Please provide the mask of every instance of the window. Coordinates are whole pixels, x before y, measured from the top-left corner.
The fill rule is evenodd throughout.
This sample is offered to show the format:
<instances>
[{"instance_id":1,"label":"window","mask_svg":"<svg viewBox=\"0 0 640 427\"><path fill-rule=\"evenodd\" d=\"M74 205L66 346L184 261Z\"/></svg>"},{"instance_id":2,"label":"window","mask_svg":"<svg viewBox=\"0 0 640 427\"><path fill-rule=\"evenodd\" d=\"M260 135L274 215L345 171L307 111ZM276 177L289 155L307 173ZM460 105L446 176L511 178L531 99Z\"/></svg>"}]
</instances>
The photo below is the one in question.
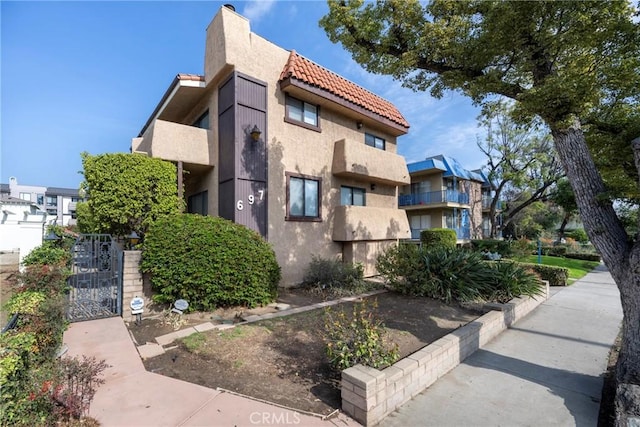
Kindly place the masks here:
<instances>
[{"instance_id":1,"label":"window","mask_svg":"<svg viewBox=\"0 0 640 427\"><path fill-rule=\"evenodd\" d=\"M57 206L58 202L57 200L57 196L46 196L46 205L49 206Z\"/></svg>"},{"instance_id":2,"label":"window","mask_svg":"<svg viewBox=\"0 0 640 427\"><path fill-rule=\"evenodd\" d=\"M285 121L315 130L320 130L319 123L319 107L313 104L308 103L292 97L286 96Z\"/></svg>"},{"instance_id":3,"label":"window","mask_svg":"<svg viewBox=\"0 0 640 427\"><path fill-rule=\"evenodd\" d=\"M204 129L209 129L209 112L207 109L193 124L194 127L196 127Z\"/></svg>"},{"instance_id":4,"label":"window","mask_svg":"<svg viewBox=\"0 0 640 427\"><path fill-rule=\"evenodd\" d=\"M205 191L192 195L188 197L188 205L187 207L188 213L196 213L204 216L208 215L208 191Z\"/></svg>"},{"instance_id":5,"label":"window","mask_svg":"<svg viewBox=\"0 0 640 427\"><path fill-rule=\"evenodd\" d=\"M383 150L385 150L385 146L386 146L384 138L380 138L371 134L365 133L365 144L369 146Z\"/></svg>"},{"instance_id":6,"label":"window","mask_svg":"<svg viewBox=\"0 0 640 427\"><path fill-rule=\"evenodd\" d=\"M25 193L21 192L19 195L20 200L31 201L31 193Z\"/></svg>"},{"instance_id":7,"label":"window","mask_svg":"<svg viewBox=\"0 0 640 427\"><path fill-rule=\"evenodd\" d=\"M44 203L44 194L37 194L37 202L35 202L39 205L43 205Z\"/></svg>"},{"instance_id":8,"label":"window","mask_svg":"<svg viewBox=\"0 0 640 427\"><path fill-rule=\"evenodd\" d=\"M350 187L346 186L341 186L341 205L346 205L365 206L365 190L361 188Z\"/></svg>"},{"instance_id":9,"label":"window","mask_svg":"<svg viewBox=\"0 0 640 427\"><path fill-rule=\"evenodd\" d=\"M321 203L321 180L318 178L299 175L287 174L287 205L286 220L321 221L320 209Z\"/></svg>"}]
</instances>

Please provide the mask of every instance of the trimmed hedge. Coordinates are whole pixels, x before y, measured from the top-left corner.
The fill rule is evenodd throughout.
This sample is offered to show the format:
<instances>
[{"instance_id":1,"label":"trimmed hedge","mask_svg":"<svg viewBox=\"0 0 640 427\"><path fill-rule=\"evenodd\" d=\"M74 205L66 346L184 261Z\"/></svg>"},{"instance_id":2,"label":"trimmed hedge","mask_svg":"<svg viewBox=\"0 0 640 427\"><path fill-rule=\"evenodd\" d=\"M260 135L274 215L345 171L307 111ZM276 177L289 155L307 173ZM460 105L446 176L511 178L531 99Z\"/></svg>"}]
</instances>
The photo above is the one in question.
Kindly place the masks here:
<instances>
[{"instance_id":1,"label":"trimmed hedge","mask_svg":"<svg viewBox=\"0 0 640 427\"><path fill-rule=\"evenodd\" d=\"M566 258L582 260L599 262L601 261L601 257L599 254L587 253L567 253L563 256Z\"/></svg>"},{"instance_id":2,"label":"trimmed hedge","mask_svg":"<svg viewBox=\"0 0 640 427\"><path fill-rule=\"evenodd\" d=\"M509 241L505 240L489 239L479 239L477 240L472 240L471 242L473 250L478 252L482 252L499 253L503 257L507 257L511 256L512 252L511 246Z\"/></svg>"},{"instance_id":3,"label":"trimmed hedge","mask_svg":"<svg viewBox=\"0 0 640 427\"><path fill-rule=\"evenodd\" d=\"M280 269L272 248L259 234L243 226L222 218L189 214L175 214L158 219L150 226L143 244L141 271L151 274L151 283L157 294L152 298L159 303L172 303L177 299L184 299L189 302L191 310L212 310L218 307L238 305L252 307L269 303L275 299L280 278Z\"/></svg>"},{"instance_id":4,"label":"trimmed hedge","mask_svg":"<svg viewBox=\"0 0 640 427\"><path fill-rule=\"evenodd\" d=\"M539 275L541 279L549 281L550 286L567 286L569 274L569 270L565 267L551 266L541 264L525 263L519 263L524 267L534 272Z\"/></svg>"},{"instance_id":5,"label":"trimmed hedge","mask_svg":"<svg viewBox=\"0 0 640 427\"><path fill-rule=\"evenodd\" d=\"M439 247L444 248L455 248L457 241L457 236L455 230L449 229L439 228L430 229L422 230L420 234L420 238L421 242L431 248Z\"/></svg>"}]
</instances>

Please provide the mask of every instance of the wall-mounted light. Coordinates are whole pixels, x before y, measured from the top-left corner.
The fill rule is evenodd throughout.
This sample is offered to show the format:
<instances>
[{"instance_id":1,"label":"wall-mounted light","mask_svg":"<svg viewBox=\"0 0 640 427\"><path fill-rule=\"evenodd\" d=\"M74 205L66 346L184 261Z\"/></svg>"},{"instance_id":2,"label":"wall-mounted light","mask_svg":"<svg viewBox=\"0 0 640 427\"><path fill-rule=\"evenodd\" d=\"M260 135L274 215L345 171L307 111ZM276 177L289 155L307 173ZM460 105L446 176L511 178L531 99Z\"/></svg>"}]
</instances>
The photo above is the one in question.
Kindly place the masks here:
<instances>
[{"instance_id":1,"label":"wall-mounted light","mask_svg":"<svg viewBox=\"0 0 640 427\"><path fill-rule=\"evenodd\" d=\"M44 238L45 241L50 241L52 242L60 240L60 237L52 230L50 230L48 234Z\"/></svg>"},{"instance_id":2,"label":"wall-mounted light","mask_svg":"<svg viewBox=\"0 0 640 427\"><path fill-rule=\"evenodd\" d=\"M250 134L253 140L257 142L260 138L261 132L257 125L254 125L253 129L250 132Z\"/></svg>"},{"instance_id":3,"label":"wall-mounted light","mask_svg":"<svg viewBox=\"0 0 640 427\"><path fill-rule=\"evenodd\" d=\"M363 127L363 123L360 121L358 121L357 124L357 129L361 129Z\"/></svg>"}]
</instances>

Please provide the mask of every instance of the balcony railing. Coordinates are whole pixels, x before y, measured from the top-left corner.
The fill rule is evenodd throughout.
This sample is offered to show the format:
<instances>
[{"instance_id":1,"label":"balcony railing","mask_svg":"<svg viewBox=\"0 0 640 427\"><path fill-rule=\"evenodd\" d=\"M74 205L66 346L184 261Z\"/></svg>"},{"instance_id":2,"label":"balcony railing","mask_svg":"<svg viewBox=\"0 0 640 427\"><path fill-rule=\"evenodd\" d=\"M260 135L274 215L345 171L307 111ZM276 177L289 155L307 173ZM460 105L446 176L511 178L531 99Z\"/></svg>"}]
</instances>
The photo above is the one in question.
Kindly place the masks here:
<instances>
[{"instance_id":1,"label":"balcony railing","mask_svg":"<svg viewBox=\"0 0 640 427\"><path fill-rule=\"evenodd\" d=\"M469 197L468 193L463 193L453 190L446 190L442 191L438 191L423 193L417 193L399 196L399 206L405 206L424 205L448 203L469 204Z\"/></svg>"},{"instance_id":2,"label":"balcony railing","mask_svg":"<svg viewBox=\"0 0 640 427\"><path fill-rule=\"evenodd\" d=\"M453 228L453 229L456 233L457 239L460 240L470 239L471 238L471 234L470 227L461 227L457 228ZM411 229L411 239L420 239L420 235L423 229Z\"/></svg>"},{"instance_id":3,"label":"balcony railing","mask_svg":"<svg viewBox=\"0 0 640 427\"><path fill-rule=\"evenodd\" d=\"M482 198L482 209L490 209L491 204L493 199L492 197L484 196ZM501 210L503 202L499 199L496 203L496 210Z\"/></svg>"}]
</instances>

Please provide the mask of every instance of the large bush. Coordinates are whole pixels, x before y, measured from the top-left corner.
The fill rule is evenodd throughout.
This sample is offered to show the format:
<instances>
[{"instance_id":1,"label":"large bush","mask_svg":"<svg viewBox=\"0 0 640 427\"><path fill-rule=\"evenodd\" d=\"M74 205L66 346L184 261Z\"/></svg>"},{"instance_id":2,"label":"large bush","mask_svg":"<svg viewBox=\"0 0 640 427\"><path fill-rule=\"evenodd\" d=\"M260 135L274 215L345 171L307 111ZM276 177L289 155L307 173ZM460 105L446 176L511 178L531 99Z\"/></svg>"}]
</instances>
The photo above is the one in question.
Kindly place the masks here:
<instances>
[{"instance_id":1,"label":"large bush","mask_svg":"<svg viewBox=\"0 0 640 427\"><path fill-rule=\"evenodd\" d=\"M510 241L506 240L488 239L480 239L471 241L473 250L481 252L497 253L501 255L501 257L509 257L512 255L512 251Z\"/></svg>"},{"instance_id":2,"label":"large bush","mask_svg":"<svg viewBox=\"0 0 640 427\"><path fill-rule=\"evenodd\" d=\"M434 228L430 229L422 230L420 234L420 239L423 244L431 248L456 248L457 236L455 230L443 228Z\"/></svg>"},{"instance_id":3,"label":"large bush","mask_svg":"<svg viewBox=\"0 0 640 427\"><path fill-rule=\"evenodd\" d=\"M530 267L521 267L510 261L502 262L490 262L484 261L480 252L441 248L431 249L405 245L401 245L389 249L378 257L377 269L394 291L417 296L424 296L445 301L491 301L504 302L519 296L535 296L541 294L541 283L535 275L530 273Z\"/></svg>"},{"instance_id":4,"label":"large bush","mask_svg":"<svg viewBox=\"0 0 640 427\"><path fill-rule=\"evenodd\" d=\"M149 229L143 246L141 270L151 274L151 283L156 293L153 300L159 303L171 303L178 299L186 299L193 310L212 310L221 306L241 305L251 307L268 303L275 299L280 278L280 270L272 248L259 234L243 226L221 218L189 214L175 214L158 219Z\"/></svg>"},{"instance_id":5,"label":"large bush","mask_svg":"<svg viewBox=\"0 0 640 427\"><path fill-rule=\"evenodd\" d=\"M94 156L82 152L83 173L85 180L81 185L88 198L87 202L80 202L77 209L79 229L85 233L103 233L115 236L127 236L134 230L143 237L149 225L156 219L165 215L177 213L184 207L184 202L177 196L178 192L176 184L176 166L170 162L137 154L113 153Z\"/></svg>"}]
</instances>

